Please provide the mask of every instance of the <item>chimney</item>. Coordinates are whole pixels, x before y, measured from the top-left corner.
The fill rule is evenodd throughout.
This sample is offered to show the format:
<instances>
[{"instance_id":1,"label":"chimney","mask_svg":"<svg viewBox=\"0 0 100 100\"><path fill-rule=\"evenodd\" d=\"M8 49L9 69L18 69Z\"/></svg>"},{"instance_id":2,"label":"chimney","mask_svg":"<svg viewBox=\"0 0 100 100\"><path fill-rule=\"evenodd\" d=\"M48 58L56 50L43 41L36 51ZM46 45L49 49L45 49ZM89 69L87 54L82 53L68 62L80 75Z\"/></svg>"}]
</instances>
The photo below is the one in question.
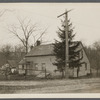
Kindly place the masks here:
<instances>
[{"instance_id":1,"label":"chimney","mask_svg":"<svg viewBox=\"0 0 100 100\"><path fill-rule=\"evenodd\" d=\"M31 46L30 49L31 51L33 48L33 46Z\"/></svg>"},{"instance_id":2,"label":"chimney","mask_svg":"<svg viewBox=\"0 0 100 100\"><path fill-rule=\"evenodd\" d=\"M36 46L38 46L42 43L38 40L37 39Z\"/></svg>"}]
</instances>

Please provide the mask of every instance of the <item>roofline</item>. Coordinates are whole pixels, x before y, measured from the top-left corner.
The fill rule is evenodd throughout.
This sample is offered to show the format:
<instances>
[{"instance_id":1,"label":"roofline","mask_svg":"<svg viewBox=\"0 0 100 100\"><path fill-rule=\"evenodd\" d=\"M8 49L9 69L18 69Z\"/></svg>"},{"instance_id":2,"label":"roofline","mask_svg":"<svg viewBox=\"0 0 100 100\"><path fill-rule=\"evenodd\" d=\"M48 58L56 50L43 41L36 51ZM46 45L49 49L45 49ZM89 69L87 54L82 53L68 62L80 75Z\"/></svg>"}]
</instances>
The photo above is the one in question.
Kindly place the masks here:
<instances>
[{"instance_id":1,"label":"roofline","mask_svg":"<svg viewBox=\"0 0 100 100\"><path fill-rule=\"evenodd\" d=\"M33 46L33 48L40 46L42 46L53 45L53 43L49 43L51 44L44 44L36 46Z\"/></svg>"},{"instance_id":2,"label":"roofline","mask_svg":"<svg viewBox=\"0 0 100 100\"><path fill-rule=\"evenodd\" d=\"M80 42L85 53L87 57L90 64L91 67L91 64L88 56L86 50L85 50L83 45L81 41Z\"/></svg>"},{"instance_id":3,"label":"roofline","mask_svg":"<svg viewBox=\"0 0 100 100\"><path fill-rule=\"evenodd\" d=\"M49 43L51 44L44 44L33 47L33 49L28 52L25 56L26 57L31 57L44 56L49 56L54 54L50 54L40 55L29 55L27 54L35 48L41 46L53 45L53 43Z\"/></svg>"},{"instance_id":4,"label":"roofline","mask_svg":"<svg viewBox=\"0 0 100 100\"><path fill-rule=\"evenodd\" d=\"M36 55L24 56L27 57L35 57L46 56L56 56L53 54L50 54L46 55Z\"/></svg>"},{"instance_id":5,"label":"roofline","mask_svg":"<svg viewBox=\"0 0 100 100\"><path fill-rule=\"evenodd\" d=\"M9 60L7 60L7 64L8 62L10 66L13 67L9 62Z\"/></svg>"},{"instance_id":6,"label":"roofline","mask_svg":"<svg viewBox=\"0 0 100 100\"><path fill-rule=\"evenodd\" d=\"M8 62L11 67L11 68L15 68L17 67L13 67L9 62L10 61L15 61L13 60L7 60L7 64Z\"/></svg>"}]
</instances>

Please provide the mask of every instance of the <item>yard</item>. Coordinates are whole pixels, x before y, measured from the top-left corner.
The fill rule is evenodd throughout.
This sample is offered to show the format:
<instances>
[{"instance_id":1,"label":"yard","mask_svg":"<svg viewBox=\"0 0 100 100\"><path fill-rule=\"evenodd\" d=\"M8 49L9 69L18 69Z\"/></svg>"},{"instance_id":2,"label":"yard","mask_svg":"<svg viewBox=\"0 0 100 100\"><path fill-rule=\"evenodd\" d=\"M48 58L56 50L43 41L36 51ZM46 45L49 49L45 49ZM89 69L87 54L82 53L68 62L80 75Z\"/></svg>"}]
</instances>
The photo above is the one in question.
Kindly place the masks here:
<instances>
[{"instance_id":1,"label":"yard","mask_svg":"<svg viewBox=\"0 0 100 100\"><path fill-rule=\"evenodd\" d=\"M33 80L27 81L23 81L21 80L22 81L15 80L17 81L1 81L0 84L0 93L3 94L9 94L16 93L14 94L24 93L28 94L37 93L100 93L100 78L91 78L87 79L72 79L64 80L66 79L58 80L43 80L39 81L41 80L34 81L36 80L32 81Z\"/></svg>"}]
</instances>

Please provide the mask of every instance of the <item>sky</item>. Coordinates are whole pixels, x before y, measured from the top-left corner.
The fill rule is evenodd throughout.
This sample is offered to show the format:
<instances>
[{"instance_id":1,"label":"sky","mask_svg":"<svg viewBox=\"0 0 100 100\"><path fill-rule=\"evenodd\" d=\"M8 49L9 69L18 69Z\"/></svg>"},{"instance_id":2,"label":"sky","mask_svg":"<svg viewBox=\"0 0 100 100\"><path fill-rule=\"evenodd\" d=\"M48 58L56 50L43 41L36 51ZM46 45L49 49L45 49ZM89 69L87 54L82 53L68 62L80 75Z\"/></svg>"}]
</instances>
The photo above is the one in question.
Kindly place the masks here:
<instances>
[{"instance_id":1,"label":"sky","mask_svg":"<svg viewBox=\"0 0 100 100\"><path fill-rule=\"evenodd\" d=\"M13 25L19 25L18 20L18 18L23 19L27 19L26 21L31 19L31 23L34 24L36 24L36 26L39 31L34 32L32 36L29 41L31 45L34 44L34 37L33 39L34 35L36 40L42 32L46 29L47 29L45 34L43 35L42 39L44 42L45 43L50 43L54 42L54 39L58 39L57 33L56 33L58 29L61 25L60 19L63 19L63 17L57 18L57 16L63 13L67 10L73 9L70 13L69 11L68 18L72 21L74 28L75 26L74 33L76 33L75 40L77 41L81 41L86 45L92 45L95 41L99 41L100 39L100 3L0 3L0 11L3 11L4 9L8 9L0 18L0 46L8 44L15 45L21 43L13 34L8 31L12 26ZM37 34L39 35L36 35Z\"/></svg>"}]
</instances>

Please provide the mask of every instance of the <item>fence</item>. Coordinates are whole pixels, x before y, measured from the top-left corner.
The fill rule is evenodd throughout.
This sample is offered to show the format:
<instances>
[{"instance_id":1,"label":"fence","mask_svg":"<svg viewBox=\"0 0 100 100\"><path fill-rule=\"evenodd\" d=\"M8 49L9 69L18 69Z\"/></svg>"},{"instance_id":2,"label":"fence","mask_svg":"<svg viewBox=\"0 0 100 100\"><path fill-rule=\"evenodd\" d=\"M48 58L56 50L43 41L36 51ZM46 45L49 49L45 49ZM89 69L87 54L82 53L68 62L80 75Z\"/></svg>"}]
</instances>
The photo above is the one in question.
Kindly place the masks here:
<instances>
[{"instance_id":1,"label":"fence","mask_svg":"<svg viewBox=\"0 0 100 100\"><path fill-rule=\"evenodd\" d=\"M45 70L36 70L32 69L29 69L25 70L25 73L21 74L18 73L18 71L15 73L11 73L10 71L4 70L0 70L0 80L25 80L28 79L26 80L35 79L39 79L43 78L46 79L50 78L50 73L47 72L45 68ZM34 74L34 72L35 72L35 73Z\"/></svg>"},{"instance_id":2,"label":"fence","mask_svg":"<svg viewBox=\"0 0 100 100\"><path fill-rule=\"evenodd\" d=\"M11 71L5 70L0 70L0 80L27 80L42 79L61 79L62 77L62 75L60 74L55 75L57 76L52 76L50 72L45 69L46 70L40 70L29 69L25 70L25 73L21 74L17 73L19 72L13 73L9 72ZM98 70L98 74L96 69L92 69L91 72L91 77L100 77L100 69Z\"/></svg>"},{"instance_id":3,"label":"fence","mask_svg":"<svg viewBox=\"0 0 100 100\"><path fill-rule=\"evenodd\" d=\"M100 77L100 69L96 70L98 69L91 69L91 73L92 77Z\"/></svg>"}]
</instances>

